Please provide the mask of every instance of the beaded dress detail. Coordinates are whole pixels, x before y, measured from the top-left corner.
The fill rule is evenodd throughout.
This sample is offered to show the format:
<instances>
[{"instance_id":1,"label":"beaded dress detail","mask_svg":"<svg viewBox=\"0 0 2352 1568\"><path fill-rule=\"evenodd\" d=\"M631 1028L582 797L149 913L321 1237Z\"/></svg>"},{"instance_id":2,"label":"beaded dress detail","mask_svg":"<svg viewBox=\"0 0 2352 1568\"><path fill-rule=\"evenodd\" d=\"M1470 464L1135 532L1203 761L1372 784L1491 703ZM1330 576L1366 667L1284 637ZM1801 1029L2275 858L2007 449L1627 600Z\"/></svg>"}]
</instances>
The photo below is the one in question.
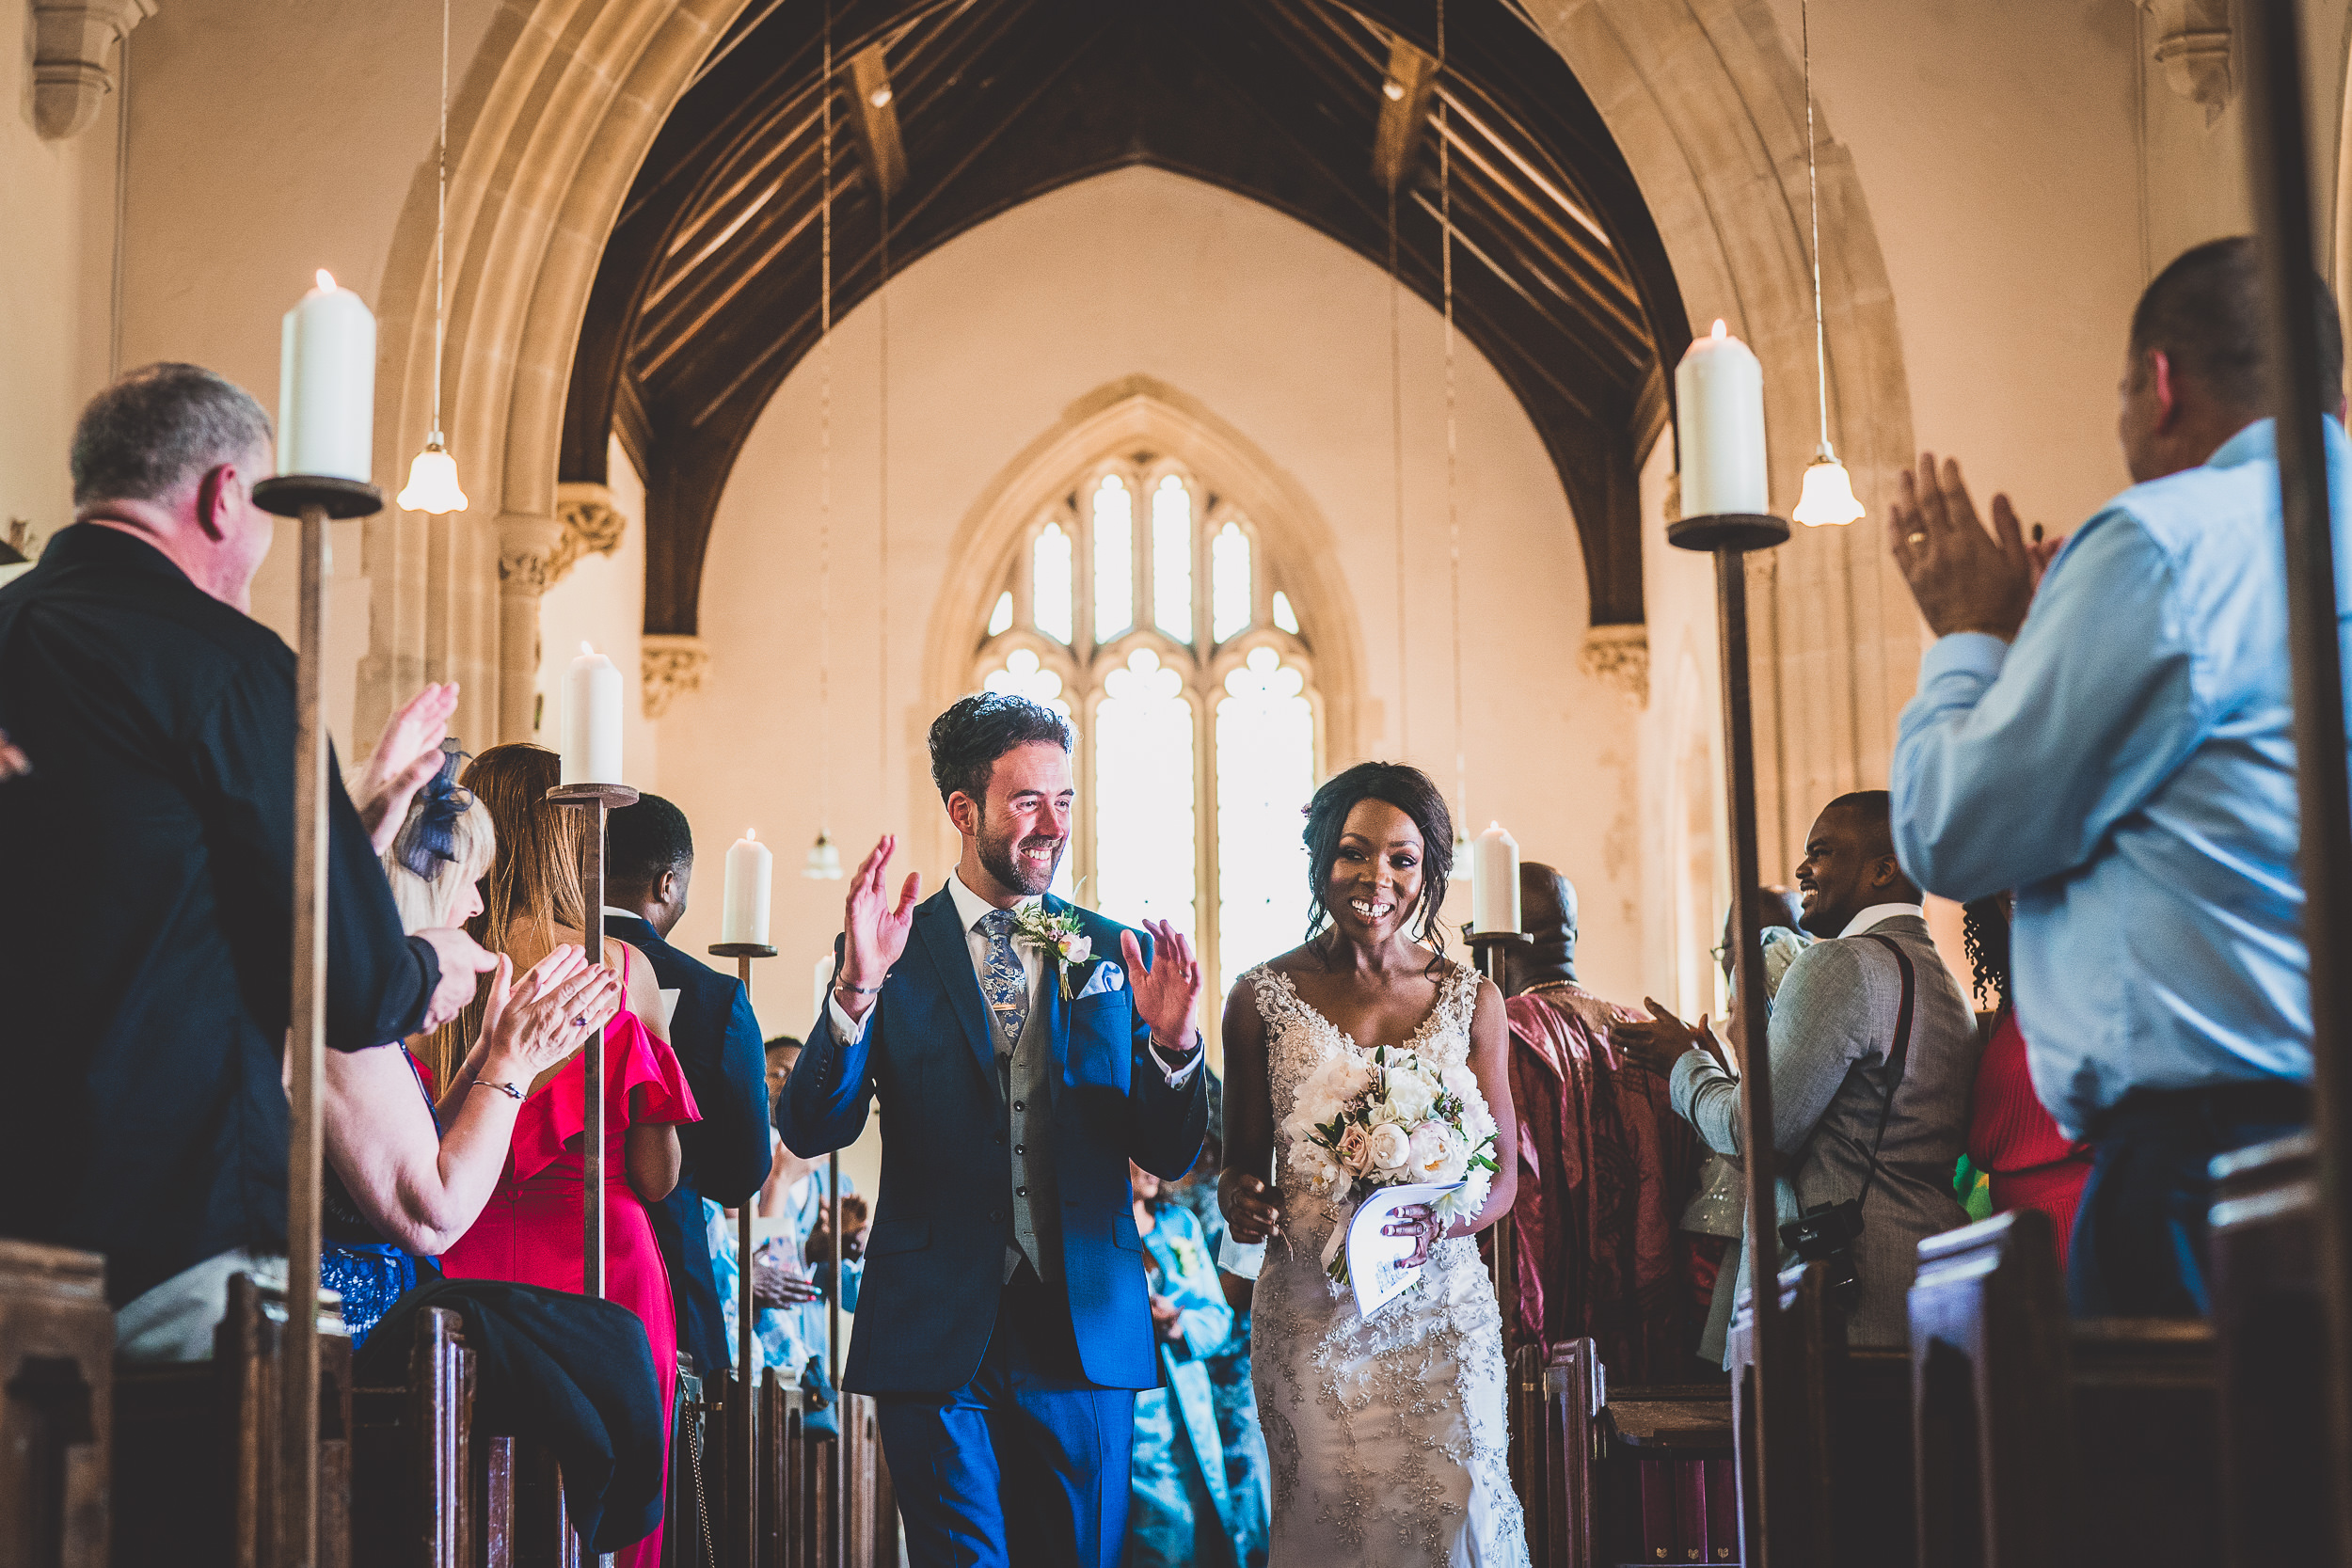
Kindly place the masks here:
<instances>
[{"instance_id":1,"label":"beaded dress detail","mask_svg":"<svg viewBox=\"0 0 2352 1568\"><path fill-rule=\"evenodd\" d=\"M1508 1475L1505 1363L1499 1307L1473 1238L1440 1241L1419 1282L1365 1322L1349 1291L1333 1289L1319 1259L1342 1206L1314 1197L1283 1170L1278 1182L1289 1237L1270 1243L1254 1296L1251 1344L1254 1383L1275 1480L1270 1568L1362 1564L1367 1568L1519 1568L1529 1562L1522 1512ZM1266 1026L1273 1124L1290 1116L1301 1083L1349 1037L1301 998L1287 977L1263 965L1246 974ZM1448 1066L1467 1061L1479 980L1474 971L1456 965L1441 983L1437 1006L1404 1045Z\"/></svg>"}]
</instances>

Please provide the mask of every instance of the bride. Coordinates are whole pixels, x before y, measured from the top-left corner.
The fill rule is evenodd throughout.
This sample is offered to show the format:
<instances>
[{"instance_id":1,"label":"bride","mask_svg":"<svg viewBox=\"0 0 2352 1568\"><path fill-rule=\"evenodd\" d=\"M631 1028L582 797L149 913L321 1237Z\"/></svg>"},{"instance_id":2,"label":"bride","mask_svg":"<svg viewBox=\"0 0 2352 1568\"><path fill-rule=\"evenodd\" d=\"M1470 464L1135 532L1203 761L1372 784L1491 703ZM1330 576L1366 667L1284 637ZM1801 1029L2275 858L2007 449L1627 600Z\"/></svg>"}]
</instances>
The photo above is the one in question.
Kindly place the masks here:
<instances>
[{"instance_id":1,"label":"bride","mask_svg":"<svg viewBox=\"0 0 2352 1568\"><path fill-rule=\"evenodd\" d=\"M1313 901L1309 942L1239 977L1224 1011L1226 1164L1219 1198L1235 1242L1275 1237L1254 1295L1251 1350L1258 1406L1276 1478L1270 1568L1337 1564L1506 1567L1527 1563L1522 1512L1507 1476L1504 1360L1498 1304L1472 1237L1513 1205L1517 1123L1508 1092L1505 1009L1495 986L1434 950L1452 857L1453 827L1439 790L1411 767L1365 762L1325 784L1306 811ZM1406 1045L1448 1066L1469 1062L1497 1123L1496 1177L1483 1210L1448 1227L1424 1204L1401 1209L1386 1233L1418 1239L1412 1261L1428 1263L1418 1283L1364 1321L1348 1291L1327 1278L1320 1258L1344 1206L1314 1197L1288 1170L1272 1187L1276 1130L1316 1065L1343 1046Z\"/></svg>"}]
</instances>

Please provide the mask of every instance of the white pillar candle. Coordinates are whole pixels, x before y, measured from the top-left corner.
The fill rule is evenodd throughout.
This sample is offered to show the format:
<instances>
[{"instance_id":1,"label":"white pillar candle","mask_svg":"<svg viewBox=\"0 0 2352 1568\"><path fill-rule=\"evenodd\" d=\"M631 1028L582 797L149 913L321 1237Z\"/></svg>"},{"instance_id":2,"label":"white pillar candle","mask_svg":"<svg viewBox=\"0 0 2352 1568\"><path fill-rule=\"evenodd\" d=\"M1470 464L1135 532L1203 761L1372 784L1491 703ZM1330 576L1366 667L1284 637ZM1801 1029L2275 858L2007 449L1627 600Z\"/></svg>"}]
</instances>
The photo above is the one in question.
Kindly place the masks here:
<instances>
[{"instance_id":1,"label":"white pillar candle","mask_svg":"<svg viewBox=\"0 0 2352 1568\"><path fill-rule=\"evenodd\" d=\"M1682 517L1734 514L1764 514L1770 509L1760 364L1754 354L1718 320L1710 335L1692 341L1676 372Z\"/></svg>"},{"instance_id":2,"label":"white pillar candle","mask_svg":"<svg viewBox=\"0 0 2352 1568\"><path fill-rule=\"evenodd\" d=\"M372 428L375 371L376 323L356 293L341 288L324 268L317 273L317 286L282 318L281 379L277 447L278 473L333 477L363 483L372 481Z\"/></svg>"},{"instance_id":3,"label":"white pillar candle","mask_svg":"<svg viewBox=\"0 0 2352 1568\"><path fill-rule=\"evenodd\" d=\"M561 779L562 784L623 784L622 684L618 670L584 641L566 673L563 713Z\"/></svg>"},{"instance_id":4,"label":"white pillar candle","mask_svg":"<svg viewBox=\"0 0 2352 1568\"><path fill-rule=\"evenodd\" d=\"M1472 931L1477 934L1518 933L1522 929L1518 847L1511 835L1495 822L1477 838L1472 847Z\"/></svg>"},{"instance_id":5,"label":"white pillar candle","mask_svg":"<svg viewBox=\"0 0 2352 1568\"><path fill-rule=\"evenodd\" d=\"M767 846L756 842L755 830L747 829L745 835L730 847L725 863L721 943L769 945L772 855Z\"/></svg>"}]
</instances>

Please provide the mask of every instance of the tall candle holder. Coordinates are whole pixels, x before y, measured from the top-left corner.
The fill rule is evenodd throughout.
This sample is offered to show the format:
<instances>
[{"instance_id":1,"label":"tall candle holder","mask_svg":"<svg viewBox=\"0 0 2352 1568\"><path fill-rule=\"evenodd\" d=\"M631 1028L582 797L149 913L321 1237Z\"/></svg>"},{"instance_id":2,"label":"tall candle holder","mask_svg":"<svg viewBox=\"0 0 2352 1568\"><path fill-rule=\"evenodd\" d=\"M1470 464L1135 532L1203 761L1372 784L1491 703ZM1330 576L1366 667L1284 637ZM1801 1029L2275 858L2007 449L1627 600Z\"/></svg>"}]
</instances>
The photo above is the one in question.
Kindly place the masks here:
<instances>
[{"instance_id":1,"label":"tall candle holder","mask_svg":"<svg viewBox=\"0 0 2352 1568\"><path fill-rule=\"evenodd\" d=\"M1516 1291L1518 1241L1512 1213L1506 1212L1495 1221L1487 1252L1490 1275L1501 1314L1507 1351L1515 1317L1509 1291ZM1520 931L1482 931L1472 928L1465 931L1465 939L1472 950L1477 970L1507 996L1507 961L1512 953L1532 949L1532 941Z\"/></svg>"},{"instance_id":2,"label":"tall candle holder","mask_svg":"<svg viewBox=\"0 0 2352 1568\"><path fill-rule=\"evenodd\" d=\"M1761 933L1764 920L1755 894L1759 885L1745 560L1747 552L1778 546L1789 538L1790 523L1769 514L1736 513L1692 515L1668 525L1667 541L1676 547L1711 553L1715 559L1727 807L1733 854L1732 881L1739 999L1753 1048L1741 1053L1741 1145L1747 1193L1753 1314L1751 1334L1759 1521L1754 1556L1759 1563L1769 1561L1775 1527L1772 1517L1775 1488L1786 1495L1796 1478L1783 1483L1773 1467L1788 1467L1793 1449L1776 1442L1796 1392L1777 1387L1780 1292L1766 1260L1778 1256L1770 1053L1760 1002L1766 994Z\"/></svg>"},{"instance_id":3,"label":"tall candle holder","mask_svg":"<svg viewBox=\"0 0 2352 1568\"><path fill-rule=\"evenodd\" d=\"M585 1126L583 1132L583 1237L582 1294L597 1300L604 1298L606 1282L605 1146L607 1136L605 1030L591 1030L583 1045ZM640 793L633 787L617 784L575 783L554 785L544 798L550 804L580 809L591 815L580 847L580 878L583 906L582 935L586 959L591 966L604 963L605 851L610 811L636 803Z\"/></svg>"},{"instance_id":4,"label":"tall candle holder","mask_svg":"<svg viewBox=\"0 0 2352 1568\"><path fill-rule=\"evenodd\" d=\"M274 1528L280 1562L315 1561L317 1541L320 1355L317 1330L322 1222L323 1126L319 1106L324 1056L327 913L327 736L322 702L328 561L327 521L369 515L382 509L382 494L369 483L331 476L288 475L263 479L253 485L253 502L274 515L301 519L295 690L292 956L288 1048L289 1148L287 1300L288 1364L280 1418L283 1483Z\"/></svg>"},{"instance_id":5,"label":"tall candle holder","mask_svg":"<svg viewBox=\"0 0 2352 1568\"><path fill-rule=\"evenodd\" d=\"M738 1207L738 1321L735 1387L726 1403L730 1413L728 1478L733 1496L741 1500L732 1515L739 1528L737 1560L750 1562L755 1560L758 1528L755 1379L751 1375L755 1343L753 1272L755 1219L759 1195L756 1190ZM753 961L776 957L776 947L757 942L720 942L707 948L712 957L734 958L747 1002L753 996Z\"/></svg>"}]
</instances>

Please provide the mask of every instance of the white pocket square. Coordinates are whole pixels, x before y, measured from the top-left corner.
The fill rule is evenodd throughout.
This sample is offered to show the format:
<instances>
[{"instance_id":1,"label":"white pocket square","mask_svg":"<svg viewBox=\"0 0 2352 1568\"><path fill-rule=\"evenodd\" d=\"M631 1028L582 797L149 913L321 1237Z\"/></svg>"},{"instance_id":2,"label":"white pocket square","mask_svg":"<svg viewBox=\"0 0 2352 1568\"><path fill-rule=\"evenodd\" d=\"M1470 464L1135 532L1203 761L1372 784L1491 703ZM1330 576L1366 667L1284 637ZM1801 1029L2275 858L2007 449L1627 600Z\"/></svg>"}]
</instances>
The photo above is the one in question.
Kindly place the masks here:
<instances>
[{"instance_id":1,"label":"white pocket square","mask_svg":"<svg viewBox=\"0 0 2352 1568\"><path fill-rule=\"evenodd\" d=\"M1117 961L1106 959L1098 965L1077 994L1078 999L1117 991L1124 987L1125 979L1122 968Z\"/></svg>"}]
</instances>

